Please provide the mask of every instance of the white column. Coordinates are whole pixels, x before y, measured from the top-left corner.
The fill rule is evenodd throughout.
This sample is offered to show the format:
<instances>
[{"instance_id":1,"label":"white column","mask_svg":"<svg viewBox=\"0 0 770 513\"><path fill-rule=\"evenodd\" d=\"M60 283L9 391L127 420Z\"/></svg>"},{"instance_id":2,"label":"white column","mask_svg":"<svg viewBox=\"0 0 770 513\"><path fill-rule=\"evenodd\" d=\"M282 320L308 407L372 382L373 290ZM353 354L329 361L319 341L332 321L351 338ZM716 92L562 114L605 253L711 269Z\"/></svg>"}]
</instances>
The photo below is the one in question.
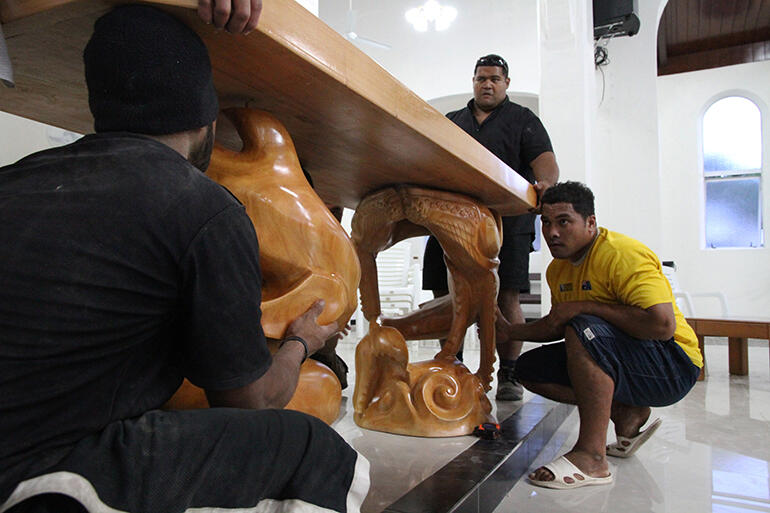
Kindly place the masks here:
<instances>
[{"instance_id":1,"label":"white column","mask_svg":"<svg viewBox=\"0 0 770 513\"><path fill-rule=\"evenodd\" d=\"M592 156L595 115L594 99L595 81L593 66L593 28L591 3L584 0L540 0L539 9L541 79L540 94L540 117L549 133L560 169L560 181L575 180L584 182L593 188ZM532 261L531 269L540 268L544 272L552 257L544 243L539 262ZM550 310L550 294L543 275L542 306L544 314Z\"/></svg>"},{"instance_id":2,"label":"white column","mask_svg":"<svg viewBox=\"0 0 770 513\"><path fill-rule=\"evenodd\" d=\"M600 207L599 223L638 239L658 253L662 244L661 189L657 89L657 33L659 9L664 2L639 1L640 32L636 35L613 38L607 46L610 63L602 68L604 77L597 71L597 122L594 141L596 166L592 182Z\"/></svg>"}]
</instances>

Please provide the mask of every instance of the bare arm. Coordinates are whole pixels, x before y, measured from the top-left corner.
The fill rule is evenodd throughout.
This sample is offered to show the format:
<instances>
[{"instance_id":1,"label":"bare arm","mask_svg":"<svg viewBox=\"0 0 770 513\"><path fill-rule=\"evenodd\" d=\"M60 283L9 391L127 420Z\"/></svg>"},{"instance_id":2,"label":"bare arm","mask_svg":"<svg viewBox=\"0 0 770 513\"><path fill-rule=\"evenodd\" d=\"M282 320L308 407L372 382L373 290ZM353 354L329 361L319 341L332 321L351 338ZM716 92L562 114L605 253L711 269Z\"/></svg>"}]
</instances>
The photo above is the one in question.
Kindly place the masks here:
<instances>
[{"instance_id":1,"label":"bare arm","mask_svg":"<svg viewBox=\"0 0 770 513\"><path fill-rule=\"evenodd\" d=\"M530 163L536 182L533 186L537 194L539 207L539 200L545 190L556 183L559 178L559 170L554 153L549 151L542 153L532 161Z\"/></svg>"},{"instance_id":2,"label":"bare arm","mask_svg":"<svg viewBox=\"0 0 770 513\"><path fill-rule=\"evenodd\" d=\"M227 29L231 33L240 33L247 34L256 28L262 9L262 0L199 0L198 5L198 13L201 19L207 23L213 23L215 27Z\"/></svg>"},{"instance_id":3,"label":"bare arm","mask_svg":"<svg viewBox=\"0 0 770 513\"><path fill-rule=\"evenodd\" d=\"M223 391L205 391L211 407L228 407L253 409L282 408L289 402L296 388L301 364L305 355L304 348L300 341L288 340L273 356L272 364L265 374L255 381L241 388ZM323 310L324 304L323 300L319 300L304 314L295 320L287 329L286 338L295 335L301 337L308 344L308 355L312 354L323 346L326 340L338 331L337 322L320 327L317 323L317 318Z\"/></svg>"},{"instance_id":4,"label":"bare arm","mask_svg":"<svg viewBox=\"0 0 770 513\"><path fill-rule=\"evenodd\" d=\"M667 340L673 336L676 326L672 303L663 303L644 309L633 306L608 304L590 301L579 301L555 304L547 316L535 322L524 324L509 324L498 314L497 325L498 333L509 338L542 342L558 340L564 337L564 331L567 323L574 317L581 314L589 314L599 317L612 324L629 335L641 339Z\"/></svg>"}]
</instances>

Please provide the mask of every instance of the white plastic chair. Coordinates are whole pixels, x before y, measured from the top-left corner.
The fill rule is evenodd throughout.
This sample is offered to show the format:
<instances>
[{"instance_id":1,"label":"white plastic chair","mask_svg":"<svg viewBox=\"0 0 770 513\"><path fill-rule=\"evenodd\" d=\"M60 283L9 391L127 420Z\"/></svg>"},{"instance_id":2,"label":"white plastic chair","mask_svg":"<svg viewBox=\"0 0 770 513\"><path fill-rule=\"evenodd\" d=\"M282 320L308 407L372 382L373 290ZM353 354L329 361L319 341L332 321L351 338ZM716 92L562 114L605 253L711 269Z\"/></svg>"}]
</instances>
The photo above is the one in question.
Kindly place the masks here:
<instances>
[{"instance_id":1,"label":"white plastic chair","mask_svg":"<svg viewBox=\"0 0 770 513\"><path fill-rule=\"evenodd\" d=\"M412 246L409 241L403 241L377 255L377 264L378 282L381 310L382 314L386 316L396 316L405 314L418 308L421 291L421 277L420 256L412 254ZM362 338L368 332L368 324L359 305L359 307L354 315L356 320L356 334Z\"/></svg>"},{"instance_id":2,"label":"white plastic chair","mask_svg":"<svg viewBox=\"0 0 770 513\"><path fill-rule=\"evenodd\" d=\"M408 241L404 241L378 254L377 259L378 281L381 309L384 315L392 316L408 313L418 307L421 285L419 256L412 256L412 246Z\"/></svg>"},{"instance_id":3,"label":"white plastic chair","mask_svg":"<svg viewBox=\"0 0 770 513\"><path fill-rule=\"evenodd\" d=\"M676 270L676 264L672 261L662 262L662 269L671 286L673 294L678 306L686 317L696 317L696 310L694 305L693 298L699 298L710 297L718 300L720 304L723 316L729 316L729 310L726 296L721 292L691 292L682 290L677 277Z\"/></svg>"}]
</instances>

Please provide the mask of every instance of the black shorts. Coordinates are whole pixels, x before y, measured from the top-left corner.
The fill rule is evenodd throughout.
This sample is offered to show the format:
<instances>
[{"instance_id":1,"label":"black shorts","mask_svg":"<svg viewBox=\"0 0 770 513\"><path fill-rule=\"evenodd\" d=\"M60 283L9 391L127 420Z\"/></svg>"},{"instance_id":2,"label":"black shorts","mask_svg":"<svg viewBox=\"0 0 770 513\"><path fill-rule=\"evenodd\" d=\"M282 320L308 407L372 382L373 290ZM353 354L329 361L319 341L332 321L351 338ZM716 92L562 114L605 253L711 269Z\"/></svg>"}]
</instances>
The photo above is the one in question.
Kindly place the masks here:
<instances>
[{"instance_id":1,"label":"black shorts","mask_svg":"<svg viewBox=\"0 0 770 513\"><path fill-rule=\"evenodd\" d=\"M0 507L0 511L63 511L55 508L65 496L73 498L90 512L108 511L181 513L196 508L209 508L213 511L296 511L337 511L358 512L369 487L369 464L332 429L315 417L288 410L249 410L217 408L191 411L151 411L138 418L110 423L101 433L82 439L63 460L43 474L24 480Z\"/></svg>"},{"instance_id":2,"label":"black shorts","mask_svg":"<svg viewBox=\"0 0 770 513\"><path fill-rule=\"evenodd\" d=\"M534 234L510 234L503 237L503 243L499 253L500 265L498 271L501 289L514 289L527 294L530 290L529 273L529 254L532 250L532 243L534 239ZM423 282L422 286L423 290L444 291L448 290L447 272L443 257L443 250L435 237L431 236L426 246L423 262Z\"/></svg>"},{"instance_id":3,"label":"black shorts","mask_svg":"<svg viewBox=\"0 0 770 513\"><path fill-rule=\"evenodd\" d=\"M579 315L572 319L569 324L576 332L583 345L600 368L613 379L615 384L614 399L626 405L659 407L674 404L684 397L695 384L700 371L673 338L665 341L635 339L597 316ZM554 383L572 387L567 370L565 342L544 345L522 353L517 360L514 374L517 379L525 382Z\"/></svg>"}]
</instances>

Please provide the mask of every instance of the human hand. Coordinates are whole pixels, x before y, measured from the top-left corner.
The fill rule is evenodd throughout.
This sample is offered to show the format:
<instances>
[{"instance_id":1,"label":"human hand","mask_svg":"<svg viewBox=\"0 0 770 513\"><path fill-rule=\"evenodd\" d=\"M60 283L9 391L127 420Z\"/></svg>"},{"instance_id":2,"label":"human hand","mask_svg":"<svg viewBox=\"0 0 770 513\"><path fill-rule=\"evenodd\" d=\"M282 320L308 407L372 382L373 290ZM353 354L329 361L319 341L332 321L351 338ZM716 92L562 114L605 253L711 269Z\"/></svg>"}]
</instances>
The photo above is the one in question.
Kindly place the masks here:
<instances>
[{"instance_id":1,"label":"human hand","mask_svg":"<svg viewBox=\"0 0 770 513\"><path fill-rule=\"evenodd\" d=\"M198 0L198 13L200 18L205 22L211 24L220 29L224 28L232 33L239 34L237 33L247 34L256 28L262 9L262 0Z\"/></svg>"},{"instance_id":2,"label":"human hand","mask_svg":"<svg viewBox=\"0 0 770 513\"><path fill-rule=\"evenodd\" d=\"M495 339L496 343L500 343L505 342L510 338L511 334L512 324L506 319L498 305L496 310L495 325Z\"/></svg>"},{"instance_id":3,"label":"human hand","mask_svg":"<svg viewBox=\"0 0 770 513\"><path fill-rule=\"evenodd\" d=\"M535 191L537 196L537 202L535 207L529 209L529 212L537 214L540 214L542 209L542 205L540 200L545 190L553 185L551 182L543 180L544 181L539 181L532 185Z\"/></svg>"},{"instance_id":4,"label":"human hand","mask_svg":"<svg viewBox=\"0 0 770 513\"><path fill-rule=\"evenodd\" d=\"M589 313L585 310L590 306L591 302L585 301L572 301L554 304L546 318L548 323L551 328L562 332L569 321L576 316L585 313Z\"/></svg>"},{"instance_id":5,"label":"human hand","mask_svg":"<svg viewBox=\"0 0 770 513\"><path fill-rule=\"evenodd\" d=\"M285 337L294 336L299 336L307 343L308 349L308 355L312 354L322 348L327 340L338 332L338 325L336 321L326 325L322 326L317 323L317 318L322 312L325 305L324 300L319 299L303 314L292 322L286 330Z\"/></svg>"}]
</instances>

